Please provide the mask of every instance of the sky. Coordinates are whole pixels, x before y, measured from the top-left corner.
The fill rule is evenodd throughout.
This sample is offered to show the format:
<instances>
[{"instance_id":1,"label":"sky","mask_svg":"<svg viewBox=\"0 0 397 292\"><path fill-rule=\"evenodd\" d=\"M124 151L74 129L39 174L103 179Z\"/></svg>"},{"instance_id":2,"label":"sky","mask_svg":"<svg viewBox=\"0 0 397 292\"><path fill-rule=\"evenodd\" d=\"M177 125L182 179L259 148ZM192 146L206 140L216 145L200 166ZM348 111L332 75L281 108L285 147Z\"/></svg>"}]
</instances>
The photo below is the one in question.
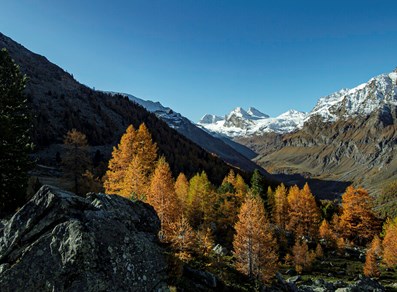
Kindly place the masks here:
<instances>
[{"instance_id":1,"label":"sky","mask_svg":"<svg viewBox=\"0 0 397 292\"><path fill-rule=\"evenodd\" d=\"M73 75L80 82L95 89L128 93L146 100L158 101L196 122L206 113L224 115L239 106L246 108L252 106L271 116L276 116L290 109L310 112L319 98L343 88L352 88L379 74L390 72L397 67L397 1L335 0L331 1L287 0L272 1L236 0L114 0L110 1L76 0L1 0L0 21L0 31L32 51L44 56Z\"/></svg>"}]
</instances>

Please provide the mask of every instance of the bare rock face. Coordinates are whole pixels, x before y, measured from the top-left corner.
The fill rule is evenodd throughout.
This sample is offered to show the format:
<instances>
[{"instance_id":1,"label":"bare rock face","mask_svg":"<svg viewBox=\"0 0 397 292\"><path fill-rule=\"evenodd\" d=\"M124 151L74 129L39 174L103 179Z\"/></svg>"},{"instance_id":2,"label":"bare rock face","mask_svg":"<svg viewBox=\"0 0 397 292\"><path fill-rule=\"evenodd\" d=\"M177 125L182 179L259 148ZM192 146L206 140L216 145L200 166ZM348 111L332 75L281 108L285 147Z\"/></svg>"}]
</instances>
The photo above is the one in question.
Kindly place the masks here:
<instances>
[{"instance_id":1,"label":"bare rock face","mask_svg":"<svg viewBox=\"0 0 397 292\"><path fill-rule=\"evenodd\" d=\"M91 193L85 198L79 197L71 193L49 186L43 186L28 203L23 206L14 216L0 225L0 283L1 291L167 291L166 278L166 265L161 248L158 244L157 236L160 226L160 222L153 208L142 202L132 202L119 196Z\"/></svg>"}]
</instances>

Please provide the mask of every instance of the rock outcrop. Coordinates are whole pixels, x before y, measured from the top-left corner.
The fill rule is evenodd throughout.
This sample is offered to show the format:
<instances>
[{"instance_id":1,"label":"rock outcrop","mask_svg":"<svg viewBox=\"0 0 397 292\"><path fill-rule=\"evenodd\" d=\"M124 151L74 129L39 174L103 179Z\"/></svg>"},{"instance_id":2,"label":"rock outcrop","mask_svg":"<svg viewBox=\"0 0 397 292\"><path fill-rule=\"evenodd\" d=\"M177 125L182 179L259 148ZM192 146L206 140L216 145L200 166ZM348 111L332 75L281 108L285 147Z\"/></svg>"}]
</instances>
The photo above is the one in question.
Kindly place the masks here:
<instances>
[{"instance_id":1,"label":"rock outcrop","mask_svg":"<svg viewBox=\"0 0 397 292\"><path fill-rule=\"evenodd\" d=\"M342 281L328 282L320 278L319 279L302 281L302 278L299 276L295 276L285 280L278 272L276 275L276 280L274 285L265 289L265 291L278 291L301 292L363 292L361 291L381 292L386 291L385 287L375 280L361 276L359 280L353 283L346 283Z\"/></svg>"},{"instance_id":2,"label":"rock outcrop","mask_svg":"<svg viewBox=\"0 0 397 292\"><path fill-rule=\"evenodd\" d=\"M0 291L159 291L166 290L167 268L162 249L158 244L157 233L160 227L160 222L153 208L143 202L132 202L119 196L90 193L84 198L54 187L44 186L33 196L33 198L8 220L3 221L0 227Z\"/></svg>"}]
</instances>

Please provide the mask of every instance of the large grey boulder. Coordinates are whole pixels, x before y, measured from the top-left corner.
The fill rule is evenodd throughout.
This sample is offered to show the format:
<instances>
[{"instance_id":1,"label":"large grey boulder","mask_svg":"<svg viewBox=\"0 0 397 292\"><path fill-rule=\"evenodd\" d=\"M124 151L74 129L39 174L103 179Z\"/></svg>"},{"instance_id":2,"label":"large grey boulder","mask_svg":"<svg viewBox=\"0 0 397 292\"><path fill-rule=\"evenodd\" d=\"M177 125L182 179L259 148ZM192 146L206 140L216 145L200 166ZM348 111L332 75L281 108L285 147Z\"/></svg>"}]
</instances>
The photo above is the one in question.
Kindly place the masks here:
<instances>
[{"instance_id":1,"label":"large grey boulder","mask_svg":"<svg viewBox=\"0 0 397 292\"><path fill-rule=\"evenodd\" d=\"M158 244L157 236L160 226L160 222L153 208L143 202L132 202L119 196L100 194L89 194L86 198L49 186L43 186L28 203L23 206L14 216L0 225L0 283L1 291L156 291L167 290L166 279L166 265L162 249Z\"/></svg>"}]
</instances>

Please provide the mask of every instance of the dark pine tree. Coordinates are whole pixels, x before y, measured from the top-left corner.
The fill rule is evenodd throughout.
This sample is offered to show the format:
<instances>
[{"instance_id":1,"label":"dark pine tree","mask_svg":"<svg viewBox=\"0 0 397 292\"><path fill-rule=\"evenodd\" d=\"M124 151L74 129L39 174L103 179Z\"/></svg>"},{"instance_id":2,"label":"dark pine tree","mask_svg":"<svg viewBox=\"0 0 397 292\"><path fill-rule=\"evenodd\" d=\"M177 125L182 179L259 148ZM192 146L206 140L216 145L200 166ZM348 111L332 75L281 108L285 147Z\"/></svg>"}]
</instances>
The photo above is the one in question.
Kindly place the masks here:
<instances>
[{"instance_id":1,"label":"dark pine tree","mask_svg":"<svg viewBox=\"0 0 397 292\"><path fill-rule=\"evenodd\" d=\"M263 188L263 178L260 173L258 169L255 169L252 175L251 180L251 192L256 196L263 196L264 191Z\"/></svg>"},{"instance_id":2,"label":"dark pine tree","mask_svg":"<svg viewBox=\"0 0 397 292\"><path fill-rule=\"evenodd\" d=\"M32 148L32 144L30 138L30 122L29 111L26 98L23 93L26 81L26 77L21 74L18 66L13 61L5 48L0 51L0 157L0 184L1 188L0 197L0 217L3 217L13 212L19 206L23 204L26 197L26 192L28 176L28 171L32 165L28 155Z\"/></svg>"}]
</instances>

